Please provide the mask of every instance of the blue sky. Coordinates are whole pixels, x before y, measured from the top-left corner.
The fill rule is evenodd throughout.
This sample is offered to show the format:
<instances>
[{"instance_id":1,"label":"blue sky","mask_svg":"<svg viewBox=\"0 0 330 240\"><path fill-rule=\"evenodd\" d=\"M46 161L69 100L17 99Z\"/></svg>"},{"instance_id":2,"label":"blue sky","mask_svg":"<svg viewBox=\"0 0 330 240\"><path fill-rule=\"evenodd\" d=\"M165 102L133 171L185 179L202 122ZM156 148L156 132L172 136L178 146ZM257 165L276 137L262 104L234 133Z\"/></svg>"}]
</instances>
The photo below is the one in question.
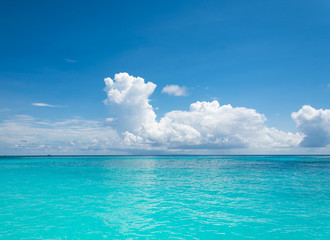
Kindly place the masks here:
<instances>
[{"instance_id":1,"label":"blue sky","mask_svg":"<svg viewBox=\"0 0 330 240\"><path fill-rule=\"evenodd\" d=\"M306 134L306 128L292 119L291 114L300 110L305 105L309 105L316 111L330 109L330 69L329 65L330 53L330 2L325 0L307 1L191 1L2 1L0 5L1 32L0 47L0 121L7 123L16 121L21 115L33 117L35 121L61 122L73 119L100 122L117 114L103 102L106 98L104 78L123 72L135 77L139 76L157 86L148 97L159 122L168 113L175 110L188 111L190 104L200 101L211 102L216 99L220 104L253 109L267 118L264 125L288 132ZM186 89L186 96L174 96L161 92L166 85L177 85ZM321 115L326 144L329 137L328 112L315 112ZM1 132L6 136L5 143L10 138L25 138L24 133L11 133L7 128ZM11 144L2 144L1 150L3 154L16 152L14 139ZM56 107L39 107L32 103L46 103ZM34 147L35 142L21 151L26 152ZM133 131L134 135L146 139L145 135ZM110 147L101 151L111 153ZM152 138L158 145L162 143ZM114 124L111 129L117 130ZM48 145L53 146L50 139Z\"/></svg>"}]
</instances>

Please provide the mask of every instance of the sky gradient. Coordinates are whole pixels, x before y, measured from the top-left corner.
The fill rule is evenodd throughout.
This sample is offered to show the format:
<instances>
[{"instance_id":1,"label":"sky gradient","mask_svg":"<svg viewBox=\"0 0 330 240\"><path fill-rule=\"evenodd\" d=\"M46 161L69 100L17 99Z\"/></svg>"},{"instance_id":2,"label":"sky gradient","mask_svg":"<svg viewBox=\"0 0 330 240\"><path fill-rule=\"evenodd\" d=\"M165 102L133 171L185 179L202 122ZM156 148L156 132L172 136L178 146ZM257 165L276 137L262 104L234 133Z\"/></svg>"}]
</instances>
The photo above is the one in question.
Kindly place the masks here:
<instances>
[{"instance_id":1,"label":"sky gradient","mask_svg":"<svg viewBox=\"0 0 330 240\"><path fill-rule=\"evenodd\" d=\"M230 154L259 153L329 153L330 146L330 14L330 2L325 0L305 1L113 1L14 1L0 2L0 154L105 154L226 153ZM124 86L120 86L115 77L117 73L128 73L117 77ZM127 123L127 118L136 119L135 123ZM120 92L114 97L114 91Z\"/></svg>"}]
</instances>

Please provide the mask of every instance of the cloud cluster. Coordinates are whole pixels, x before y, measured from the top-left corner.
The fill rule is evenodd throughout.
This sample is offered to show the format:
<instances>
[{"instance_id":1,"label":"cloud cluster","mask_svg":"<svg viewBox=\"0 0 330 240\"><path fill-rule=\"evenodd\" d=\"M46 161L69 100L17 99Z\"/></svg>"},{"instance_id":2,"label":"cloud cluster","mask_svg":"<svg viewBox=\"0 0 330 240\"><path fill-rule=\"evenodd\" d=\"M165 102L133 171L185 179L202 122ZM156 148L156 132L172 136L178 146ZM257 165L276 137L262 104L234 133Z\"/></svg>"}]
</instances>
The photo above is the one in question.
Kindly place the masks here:
<instances>
[{"instance_id":1,"label":"cloud cluster","mask_svg":"<svg viewBox=\"0 0 330 240\"><path fill-rule=\"evenodd\" d=\"M304 106L297 112L293 113L292 117L301 133L291 133L268 127L266 123L266 117L253 109L228 105L220 105L218 101L198 101L191 104L189 110L177 110L168 112L157 120L150 98L156 87L153 82L145 82L143 78L130 76L126 73L120 73L115 75L113 79L105 78L105 91L108 97L104 102L109 108L111 116L103 121L93 121L76 118L57 122L39 119L24 115L17 115L0 123L0 153L13 154L135 154L202 153L212 154L225 153L307 153L302 150L320 146L325 152L329 150L330 142L330 110L318 110L308 106ZM34 103L33 106L48 107L54 106L44 103Z\"/></svg>"},{"instance_id":2,"label":"cloud cluster","mask_svg":"<svg viewBox=\"0 0 330 240\"><path fill-rule=\"evenodd\" d=\"M187 92L186 87L181 87L177 85L167 85L162 89L162 93L166 93L170 95L179 96L187 96Z\"/></svg>"},{"instance_id":3,"label":"cloud cluster","mask_svg":"<svg viewBox=\"0 0 330 240\"><path fill-rule=\"evenodd\" d=\"M301 138L299 134L286 133L273 128L269 128L265 126L266 119L264 115L258 113L253 109L238 107L235 108L230 105L220 106L219 101L207 102L198 102L191 104L189 111L172 111L168 113L160 119L159 123L155 123L153 128L146 129L148 138L163 144L170 143L173 147L177 147L190 145L196 148L241 148L290 147L295 146L300 142Z\"/></svg>"},{"instance_id":4,"label":"cloud cluster","mask_svg":"<svg viewBox=\"0 0 330 240\"><path fill-rule=\"evenodd\" d=\"M253 109L238 107L235 108L229 105L220 106L219 101L207 102L198 102L191 104L189 111L172 111L167 113L158 121L156 121L156 115L151 105L149 98L157 85L149 82L145 84L144 79L138 77L136 78L125 73L115 74L114 80L107 78L105 80L107 96L106 104L110 105L110 111L116 115L117 124L116 127L122 131L126 145L142 145L151 147L160 146L165 146L170 149L187 148L216 148L220 149L229 148L274 148L293 147L298 145L302 138L300 134L285 133L274 128L268 128L265 124L266 119L264 115L258 113Z\"/></svg>"},{"instance_id":5,"label":"cloud cluster","mask_svg":"<svg viewBox=\"0 0 330 240\"><path fill-rule=\"evenodd\" d=\"M324 147L330 144L330 110L325 110L321 109L317 110L310 106L305 105L297 112L292 113L292 117L296 124L299 130L304 134L304 138L300 144L303 147Z\"/></svg>"}]
</instances>

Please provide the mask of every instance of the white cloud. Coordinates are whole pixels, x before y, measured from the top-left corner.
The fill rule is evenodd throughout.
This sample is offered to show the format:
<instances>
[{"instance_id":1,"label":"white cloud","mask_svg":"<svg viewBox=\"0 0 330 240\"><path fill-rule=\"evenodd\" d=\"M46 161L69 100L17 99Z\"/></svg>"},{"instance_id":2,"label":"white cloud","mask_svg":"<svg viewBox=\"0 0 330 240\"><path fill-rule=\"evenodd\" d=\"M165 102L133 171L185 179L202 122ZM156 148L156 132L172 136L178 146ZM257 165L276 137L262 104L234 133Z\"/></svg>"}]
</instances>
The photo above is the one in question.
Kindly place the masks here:
<instances>
[{"instance_id":1,"label":"white cloud","mask_svg":"<svg viewBox=\"0 0 330 240\"><path fill-rule=\"evenodd\" d=\"M42 107L57 107L57 106L45 103L32 103L33 106Z\"/></svg>"},{"instance_id":2,"label":"white cloud","mask_svg":"<svg viewBox=\"0 0 330 240\"><path fill-rule=\"evenodd\" d=\"M170 95L179 96L186 96L187 94L187 92L186 87L181 87L177 85L167 85L162 89L162 93L166 93Z\"/></svg>"},{"instance_id":3,"label":"white cloud","mask_svg":"<svg viewBox=\"0 0 330 240\"><path fill-rule=\"evenodd\" d=\"M166 145L170 148L176 148L192 146L196 148L273 148L294 147L298 145L302 137L298 134L286 133L273 128L269 128L265 126L266 119L263 115L258 113L253 109L238 107L235 108L230 105L220 106L219 101L207 102L199 102L199 101L190 105L190 111L172 111L167 114L157 122L142 131L138 131L139 135L156 143L160 143Z\"/></svg>"},{"instance_id":4,"label":"white cloud","mask_svg":"<svg viewBox=\"0 0 330 240\"><path fill-rule=\"evenodd\" d=\"M107 97L106 103L110 106L111 113L115 115L116 123L112 125L124 133L125 139L125 144L129 145L144 144L144 148L159 146L165 146L169 149L186 148L216 148L220 149L225 148L273 148L294 147L298 145L303 137L299 134L288 133L272 128L268 128L265 124L266 118L261 114L257 113L255 109L241 108L234 108L229 105L220 106L218 101L206 102L198 102L191 104L190 111L173 111L169 112L157 122L156 115L152 107L149 103L149 98L156 86L152 82L145 83L142 78L136 78L125 73L115 74L114 81L110 78L105 78Z\"/></svg>"},{"instance_id":5,"label":"white cloud","mask_svg":"<svg viewBox=\"0 0 330 240\"><path fill-rule=\"evenodd\" d=\"M330 110L328 109L325 110L321 109L317 110L310 106L305 105L297 112L292 113L292 119L296 122L298 129L300 129L304 135L304 139L302 141L300 145L303 147L324 147L330 144Z\"/></svg>"},{"instance_id":6,"label":"white cloud","mask_svg":"<svg viewBox=\"0 0 330 240\"><path fill-rule=\"evenodd\" d=\"M286 132L266 126L266 117L253 109L228 105L220 105L217 100L209 101L198 101L190 105L190 109L186 111L178 110L168 112L157 121L155 112L149 100L157 85L151 82L145 82L143 78L130 76L126 73L118 73L113 79L109 78L105 79L107 98L104 102L108 105L111 116L103 121L93 121L76 118L56 122L25 115L18 115L12 118L0 122L0 153L11 154L99 154L162 153L204 153L211 154L226 153L230 154L241 153L304 153L299 146L308 147L323 147L330 144L330 110L317 110L309 106L305 106L296 113L291 114L293 119L303 134ZM54 106L46 103L33 103L37 106Z\"/></svg>"},{"instance_id":7,"label":"white cloud","mask_svg":"<svg viewBox=\"0 0 330 240\"><path fill-rule=\"evenodd\" d=\"M120 73L115 75L114 79L108 78L104 79L106 85L105 89L108 98L105 100L105 104L109 105L110 112L114 117L114 124L121 132L126 130L131 131L150 124L154 122L156 118L156 114L154 112L152 107L149 103L150 99L149 98L157 86L152 82L145 83L143 78L130 76L128 73Z\"/></svg>"}]
</instances>

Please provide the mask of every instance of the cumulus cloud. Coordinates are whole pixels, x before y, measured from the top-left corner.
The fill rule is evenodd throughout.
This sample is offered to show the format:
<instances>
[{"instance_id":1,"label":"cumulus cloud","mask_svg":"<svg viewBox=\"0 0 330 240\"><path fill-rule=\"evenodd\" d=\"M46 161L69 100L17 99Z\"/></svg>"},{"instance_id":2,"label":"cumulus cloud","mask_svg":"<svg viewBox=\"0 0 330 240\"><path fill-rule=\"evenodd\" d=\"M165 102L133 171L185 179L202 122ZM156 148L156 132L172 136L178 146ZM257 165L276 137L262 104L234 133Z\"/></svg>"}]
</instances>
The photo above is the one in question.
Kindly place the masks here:
<instances>
[{"instance_id":1,"label":"cumulus cloud","mask_svg":"<svg viewBox=\"0 0 330 240\"><path fill-rule=\"evenodd\" d=\"M156 121L156 115L150 103L149 98L155 89L156 85L150 82L145 83L144 79L138 77L136 78L125 73L115 74L114 79L106 78L105 80L107 96L106 104L110 106L110 110L114 115L117 123L113 125L122 131L126 145L142 145L146 147L165 146L169 149L188 148L216 148L220 149L229 148L275 148L294 147L298 145L303 137L299 134L288 133L272 128L268 128L265 124L266 119L264 115L256 112L256 110L228 105L220 106L219 101L205 102L196 102L190 105L190 111L172 111L167 113L158 121Z\"/></svg>"},{"instance_id":2,"label":"cumulus cloud","mask_svg":"<svg viewBox=\"0 0 330 240\"><path fill-rule=\"evenodd\" d=\"M33 106L42 107L57 107L57 106L45 103L32 103Z\"/></svg>"},{"instance_id":3,"label":"cumulus cloud","mask_svg":"<svg viewBox=\"0 0 330 240\"><path fill-rule=\"evenodd\" d=\"M187 92L186 87L181 87L177 85L167 85L162 89L162 93L166 93L170 95L179 96L186 96L187 94Z\"/></svg>"},{"instance_id":4,"label":"cumulus cloud","mask_svg":"<svg viewBox=\"0 0 330 240\"><path fill-rule=\"evenodd\" d=\"M253 109L238 107L235 108L230 105L220 106L219 101L205 102L198 102L191 104L189 111L172 111L168 113L157 122L142 131L138 131L138 135L153 142L166 145L170 148L185 148L189 146L197 148L267 148L280 148L297 146L301 140L300 134L285 133L274 128L268 128L265 124L266 119L264 115L258 113Z\"/></svg>"},{"instance_id":5,"label":"cumulus cloud","mask_svg":"<svg viewBox=\"0 0 330 240\"><path fill-rule=\"evenodd\" d=\"M107 99L105 100L105 104L109 105L110 112L114 117L114 126L122 131L126 130L130 131L138 129L142 127L146 127L154 122L156 118L156 114L154 113L153 108L149 103L150 101L149 97L154 92L156 85L151 82L145 83L143 78L130 76L128 73L120 73L115 75L114 79L109 78L105 78L105 90L107 94Z\"/></svg>"},{"instance_id":6,"label":"cumulus cloud","mask_svg":"<svg viewBox=\"0 0 330 240\"><path fill-rule=\"evenodd\" d=\"M324 147L330 144L330 110L326 109L326 110L321 109L317 110L310 106L305 105L297 112L292 113L292 117L296 124L298 128L305 135L300 145L303 147Z\"/></svg>"}]
</instances>

